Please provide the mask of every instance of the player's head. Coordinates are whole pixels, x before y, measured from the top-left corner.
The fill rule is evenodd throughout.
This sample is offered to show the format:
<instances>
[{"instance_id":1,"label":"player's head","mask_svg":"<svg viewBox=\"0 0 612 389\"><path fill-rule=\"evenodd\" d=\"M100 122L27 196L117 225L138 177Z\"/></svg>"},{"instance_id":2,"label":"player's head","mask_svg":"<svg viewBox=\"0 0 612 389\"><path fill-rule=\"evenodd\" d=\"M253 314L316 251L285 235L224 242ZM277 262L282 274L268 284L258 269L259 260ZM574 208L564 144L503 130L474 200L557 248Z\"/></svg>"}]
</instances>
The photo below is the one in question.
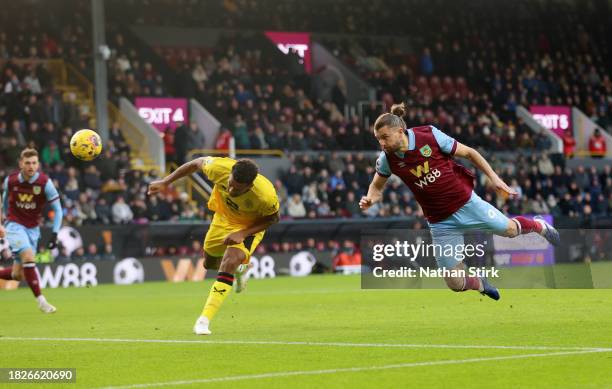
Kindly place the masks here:
<instances>
[{"instance_id":1,"label":"player's head","mask_svg":"<svg viewBox=\"0 0 612 389\"><path fill-rule=\"evenodd\" d=\"M404 143L406 124L402 118L406 112L406 108L403 103L392 105L390 113L385 113L379 116L374 125L374 134L384 152L393 152L398 151L405 147Z\"/></svg>"},{"instance_id":2,"label":"player's head","mask_svg":"<svg viewBox=\"0 0 612 389\"><path fill-rule=\"evenodd\" d=\"M253 187L253 183L258 174L258 167L254 162L248 159L240 159L233 165L228 184L228 191L231 197L235 197L245 193Z\"/></svg>"},{"instance_id":3,"label":"player's head","mask_svg":"<svg viewBox=\"0 0 612 389\"><path fill-rule=\"evenodd\" d=\"M35 149L31 148L26 148L21 152L19 161L19 165L22 175L25 179L29 179L35 175L39 168L39 162L38 153Z\"/></svg>"}]
</instances>

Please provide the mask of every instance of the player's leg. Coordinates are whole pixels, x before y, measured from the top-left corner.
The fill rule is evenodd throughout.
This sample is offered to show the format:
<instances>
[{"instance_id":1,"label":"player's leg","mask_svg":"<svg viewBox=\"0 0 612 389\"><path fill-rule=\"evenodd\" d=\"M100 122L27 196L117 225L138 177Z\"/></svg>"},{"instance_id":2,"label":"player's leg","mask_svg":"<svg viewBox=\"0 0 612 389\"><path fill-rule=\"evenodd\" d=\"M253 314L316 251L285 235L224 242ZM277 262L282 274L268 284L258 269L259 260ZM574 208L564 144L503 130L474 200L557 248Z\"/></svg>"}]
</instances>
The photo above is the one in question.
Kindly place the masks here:
<instances>
[{"instance_id":1,"label":"player's leg","mask_svg":"<svg viewBox=\"0 0 612 389\"><path fill-rule=\"evenodd\" d=\"M221 261L223 257L221 256L216 256L211 254L204 251L204 265L205 269L207 269L218 270L221 263Z\"/></svg>"},{"instance_id":2,"label":"player's leg","mask_svg":"<svg viewBox=\"0 0 612 389\"><path fill-rule=\"evenodd\" d=\"M482 231L489 231L499 235L512 238L522 234L527 234L533 232L540 234L553 245L558 245L560 240L558 231L541 217L537 216L532 219L522 216L518 216L510 219L504 215L495 207L478 196L474 194L468 203L461 210L465 225L470 228L474 227Z\"/></svg>"},{"instance_id":3,"label":"player's leg","mask_svg":"<svg viewBox=\"0 0 612 389\"><path fill-rule=\"evenodd\" d=\"M4 268L0 270L0 279L7 280L16 280L18 279L13 276L13 274L15 271L16 262L12 266Z\"/></svg>"},{"instance_id":4,"label":"player's leg","mask_svg":"<svg viewBox=\"0 0 612 389\"><path fill-rule=\"evenodd\" d=\"M23 276L37 300L39 304L39 309L45 313L53 313L57 310L53 305L49 304L44 296L41 292L40 286L39 275L36 267L35 258L36 249L40 238L40 228L24 228L27 238L27 246L18 253L23 267Z\"/></svg>"},{"instance_id":5,"label":"player's leg","mask_svg":"<svg viewBox=\"0 0 612 389\"><path fill-rule=\"evenodd\" d=\"M31 248L27 248L19 253L19 256L22 263L22 272L23 276L39 304L40 310L45 313L53 313L57 310L53 305L49 304L44 296L41 292L39 279L35 261L35 256L34 252Z\"/></svg>"},{"instance_id":6,"label":"player's leg","mask_svg":"<svg viewBox=\"0 0 612 389\"><path fill-rule=\"evenodd\" d=\"M25 227L13 222L9 222L6 226L6 238L13 256L13 266L9 268L6 268L0 271L0 278L7 280L13 280L20 281L23 279L23 275L19 253L29 247L30 247L29 238L27 233Z\"/></svg>"},{"instance_id":7,"label":"player's leg","mask_svg":"<svg viewBox=\"0 0 612 389\"><path fill-rule=\"evenodd\" d=\"M454 270L465 270L462 254L463 254L464 240L463 232L457 228L449 228L435 223L430 225L435 254L437 264L439 269ZM465 276L459 277L445 277L445 282L450 289L456 292L460 292L470 290L484 291L484 286L482 281L476 277L469 277L465 271Z\"/></svg>"},{"instance_id":8,"label":"player's leg","mask_svg":"<svg viewBox=\"0 0 612 389\"><path fill-rule=\"evenodd\" d=\"M201 315L196 322L194 328L194 332L198 335L209 335L211 332L208 327L210 322L218 311L226 298L232 291L234 280L234 274L239 265L243 263L247 258L244 251L235 247L228 247L224 255L220 265L216 280L213 284Z\"/></svg>"},{"instance_id":9,"label":"player's leg","mask_svg":"<svg viewBox=\"0 0 612 389\"><path fill-rule=\"evenodd\" d=\"M247 237L241 244L232 246L240 249L244 252L246 256L244 261L238 267L235 273L235 293L242 293L246 288L249 275L248 272L251 268L250 257L264 237L265 231L260 231L259 233Z\"/></svg>"},{"instance_id":10,"label":"player's leg","mask_svg":"<svg viewBox=\"0 0 612 389\"><path fill-rule=\"evenodd\" d=\"M224 244L224 240L228 233L224 223L219 223L219 218L215 217L205 236L204 241L203 249L205 262L204 265L206 269L218 270L222 259L226 250L226 245Z\"/></svg>"},{"instance_id":11,"label":"player's leg","mask_svg":"<svg viewBox=\"0 0 612 389\"><path fill-rule=\"evenodd\" d=\"M14 259L12 266L4 268L5 269L0 270L0 279L6 280L10 280L21 281L23 278L23 273L21 264L18 259Z\"/></svg>"},{"instance_id":12,"label":"player's leg","mask_svg":"<svg viewBox=\"0 0 612 389\"><path fill-rule=\"evenodd\" d=\"M48 313L55 312L56 308L49 304L41 293L40 288L40 284L35 262L35 251L40 235L39 229L35 228L29 229L17 223L11 222L6 225L6 237L10 247L14 256L14 262L9 275L9 269L4 269L0 274L3 279L12 279L18 281L25 279L32 292L39 303L39 307L43 312Z\"/></svg>"},{"instance_id":13,"label":"player's leg","mask_svg":"<svg viewBox=\"0 0 612 389\"><path fill-rule=\"evenodd\" d=\"M560 243L560 235L554 226L547 222L543 217L538 215L531 219L524 216L519 216L509 219L504 233L499 235L510 237L515 237L522 234L527 234L533 232L537 233L544 237L549 243L556 246Z\"/></svg>"}]
</instances>

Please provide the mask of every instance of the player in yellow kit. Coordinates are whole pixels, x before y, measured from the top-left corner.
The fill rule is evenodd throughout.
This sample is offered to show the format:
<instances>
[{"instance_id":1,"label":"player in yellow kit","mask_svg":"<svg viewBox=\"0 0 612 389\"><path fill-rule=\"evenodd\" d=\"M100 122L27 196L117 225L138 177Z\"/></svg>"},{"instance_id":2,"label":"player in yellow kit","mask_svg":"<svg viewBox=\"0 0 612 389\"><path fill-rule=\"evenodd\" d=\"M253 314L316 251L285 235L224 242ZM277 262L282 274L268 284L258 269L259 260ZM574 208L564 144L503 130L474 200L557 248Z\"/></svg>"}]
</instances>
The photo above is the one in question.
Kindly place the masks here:
<instances>
[{"instance_id":1,"label":"player in yellow kit","mask_svg":"<svg viewBox=\"0 0 612 389\"><path fill-rule=\"evenodd\" d=\"M250 256L263 238L266 228L279 221L279 201L273 184L265 177L258 173L258 166L249 159L234 160L222 157L202 157L186 163L163 179L152 182L149 186L148 195L154 194L163 190L174 181L201 170L215 185L208 203L209 209L215 212L213 219L205 238L204 245L205 268L219 270L216 282L212 286L204 308L194 327L194 332L199 335L211 335L209 328L210 322L233 287L235 281L237 294L244 289Z\"/></svg>"}]
</instances>

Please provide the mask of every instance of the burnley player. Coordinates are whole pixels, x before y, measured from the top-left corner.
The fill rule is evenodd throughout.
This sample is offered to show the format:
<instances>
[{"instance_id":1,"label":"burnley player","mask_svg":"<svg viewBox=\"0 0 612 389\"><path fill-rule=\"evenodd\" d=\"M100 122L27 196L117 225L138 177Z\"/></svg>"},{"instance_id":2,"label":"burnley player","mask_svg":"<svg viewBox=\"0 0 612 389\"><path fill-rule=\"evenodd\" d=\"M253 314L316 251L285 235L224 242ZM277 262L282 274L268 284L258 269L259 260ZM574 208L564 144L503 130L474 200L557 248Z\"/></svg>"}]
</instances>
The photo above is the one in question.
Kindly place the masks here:
<instances>
[{"instance_id":1,"label":"burnley player","mask_svg":"<svg viewBox=\"0 0 612 389\"><path fill-rule=\"evenodd\" d=\"M51 204L54 214L52 236L46 247L53 250L57 245L57 235L61 226L63 214L58 193L50 178L39 170L38 151L27 147L21 153L19 163L20 170L9 175L5 180L3 186L3 199L5 211L7 215L5 228L0 231L0 237L5 234L15 258L12 268L0 269L0 279L19 281L25 279L37 300L41 311L45 313L52 313L57 310L53 305L49 304L41 293L38 275L35 262L35 254L40 236L39 224L44 206L47 202Z\"/></svg>"},{"instance_id":2,"label":"burnley player","mask_svg":"<svg viewBox=\"0 0 612 389\"><path fill-rule=\"evenodd\" d=\"M408 129L403 119L407 107L402 104L392 106L391 113L380 114L374 125L375 135L382 149L376 164L376 172L367 194L360 201L360 207L364 210L381 200L384 187L389 176L394 173L409 187L421 207L430 227L433 245L444 247L455 247L455 255L440 255L435 257L439 268L464 270L464 263L456 258L464 242L463 231L468 230L485 231L507 237L536 232L555 245L559 243L559 235L556 229L537 215L533 220L522 216L509 219L493 206L480 198L474 191L474 175L467 169L453 161L454 156L468 159L489 178L497 191L505 196L517 195L492 169L488 162L475 150L458 142L432 126L423 126ZM466 277L445 277L448 287L454 291L477 290L495 300L499 300L499 291L484 278Z\"/></svg>"}]
</instances>

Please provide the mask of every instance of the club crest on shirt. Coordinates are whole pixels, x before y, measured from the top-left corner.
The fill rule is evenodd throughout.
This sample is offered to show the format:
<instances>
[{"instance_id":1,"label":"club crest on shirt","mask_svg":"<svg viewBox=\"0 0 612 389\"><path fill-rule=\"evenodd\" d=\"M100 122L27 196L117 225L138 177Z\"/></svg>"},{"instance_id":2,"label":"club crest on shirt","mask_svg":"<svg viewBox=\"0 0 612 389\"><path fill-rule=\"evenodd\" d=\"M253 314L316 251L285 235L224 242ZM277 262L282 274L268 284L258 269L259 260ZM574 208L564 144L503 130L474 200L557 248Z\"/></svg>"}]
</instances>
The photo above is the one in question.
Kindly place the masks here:
<instances>
[{"instance_id":1,"label":"club crest on shirt","mask_svg":"<svg viewBox=\"0 0 612 389\"><path fill-rule=\"evenodd\" d=\"M37 195L39 195L41 192L41 187L37 185L34 185L32 189L34 194Z\"/></svg>"},{"instance_id":2,"label":"club crest on shirt","mask_svg":"<svg viewBox=\"0 0 612 389\"><path fill-rule=\"evenodd\" d=\"M430 146L428 145L422 146L419 150L422 155L427 158L428 157L430 157L432 153L432 150Z\"/></svg>"}]
</instances>

